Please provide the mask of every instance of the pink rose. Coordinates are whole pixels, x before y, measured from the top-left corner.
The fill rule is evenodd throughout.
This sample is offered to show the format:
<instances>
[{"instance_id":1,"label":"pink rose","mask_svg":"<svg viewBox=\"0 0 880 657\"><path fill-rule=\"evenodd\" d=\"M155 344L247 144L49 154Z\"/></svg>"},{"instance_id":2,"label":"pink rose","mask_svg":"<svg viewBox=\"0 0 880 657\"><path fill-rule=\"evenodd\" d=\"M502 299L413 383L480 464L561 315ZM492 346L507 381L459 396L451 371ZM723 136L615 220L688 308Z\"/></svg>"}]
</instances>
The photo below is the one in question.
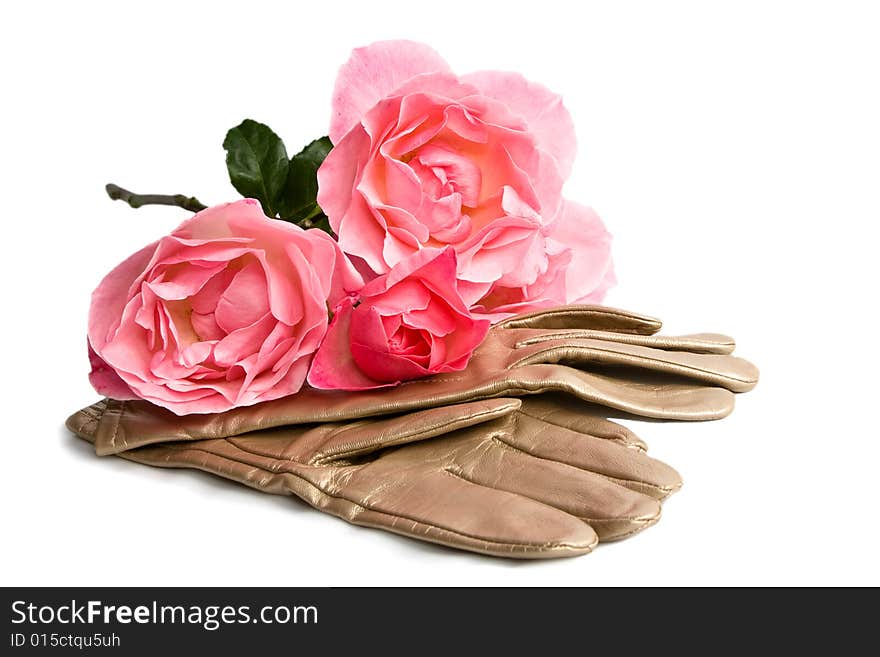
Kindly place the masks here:
<instances>
[{"instance_id":1,"label":"pink rose","mask_svg":"<svg viewBox=\"0 0 880 657\"><path fill-rule=\"evenodd\" d=\"M600 303L609 288L616 284L610 252L611 237L607 232L601 220L592 209L567 200L553 224L545 242L548 266L530 285L521 288L496 286L473 307L472 311L482 316L499 319L530 310L575 303Z\"/></svg>"},{"instance_id":2,"label":"pink rose","mask_svg":"<svg viewBox=\"0 0 880 657\"><path fill-rule=\"evenodd\" d=\"M363 259L374 273L383 274L421 248L452 246L458 255L459 288L467 305L494 318L549 305L599 300L613 281L609 236L594 212L561 198L562 183L569 174L576 147L572 121L559 96L515 73L488 71L457 77L438 54L425 45L406 41L387 41L357 49L339 72L334 93L330 136L335 146L318 171L318 202L327 215L344 251Z\"/></svg>"},{"instance_id":3,"label":"pink rose","mask_svg":"<svg viewBox=\"0 0 880 657\"><path fill-rule=\"evenodd\" d=\"M143 398L179 414L218 412L296 393L304 383L312 358L328 329L328 303L334 306L364 283L328 234L265 217L257 201L248 199L203 210L182 224L171 234L137 252L110 272L93 292L88 331L92 372L90 379L97 392L119 399Z\"/></svg>"},{"instance_id":4,"label":"pink rose","mask_svg":"<svg viewBox=\"0 0 880 657\"><path fill-rule=\"evenodd\" d=\"M474 350L482 341L489 329L489 320L473 318L457 290L455 252L449 247L442 250L427 248L415 253L399 263L387 274L374 279L362 289L358 306L351 298L345 299L337 309L324 342L315 357L308 378L310 384L316 388L358 390L387 386L437 373L464 370Z\"/></svg>"}]
</instances>

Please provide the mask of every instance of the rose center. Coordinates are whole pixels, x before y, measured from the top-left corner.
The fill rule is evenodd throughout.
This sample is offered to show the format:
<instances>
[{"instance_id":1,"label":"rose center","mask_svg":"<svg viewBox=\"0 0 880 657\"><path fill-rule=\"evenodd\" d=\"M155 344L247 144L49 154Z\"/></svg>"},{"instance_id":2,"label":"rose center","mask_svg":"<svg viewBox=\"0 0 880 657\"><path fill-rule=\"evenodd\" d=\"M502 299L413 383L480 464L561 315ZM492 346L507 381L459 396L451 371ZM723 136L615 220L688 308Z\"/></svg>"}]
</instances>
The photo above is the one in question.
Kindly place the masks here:
<instances>
[{"instance_id":1,"label":"rose center","mask_svg":"<svg viewBox=\"0 0 880 657\"><path fill-rule=\"evenodd\" d=\"M482 179L480 168L472 159L464 156L455 149L445 144L430 142L415 152L409 161L409 165L420 181L423 192L434 201L439 201L455 194L459 195L461 206L471 208L478 205Z\"/></svg>"},{"instance_id":2,"label":"rose center","mask_svg":"<svg viewBox=\"0 0 880 657\"><path fill-rule=\"evenodd\" d=\"M388 337L388 346L391 353L399 355L404 355L419 362L425 358L430 356L430 348L429 341L422 330L413 328L402 324Z\"/></svg>"}]
</instances>

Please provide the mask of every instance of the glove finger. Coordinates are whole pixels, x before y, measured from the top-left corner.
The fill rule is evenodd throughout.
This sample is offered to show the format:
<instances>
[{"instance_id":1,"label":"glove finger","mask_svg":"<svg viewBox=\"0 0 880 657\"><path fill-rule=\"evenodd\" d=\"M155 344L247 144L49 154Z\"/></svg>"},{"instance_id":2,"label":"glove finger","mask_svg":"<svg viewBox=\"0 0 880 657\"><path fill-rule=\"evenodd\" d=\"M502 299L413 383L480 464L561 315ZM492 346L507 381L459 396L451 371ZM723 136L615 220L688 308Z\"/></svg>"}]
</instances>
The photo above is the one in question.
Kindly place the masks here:
<instances>
[{"instance_id":1,"label":"glove finger","mask_svg":"<svg viewBox=\"0 0 880 657\"><path fill-rule=\"evenodd\" d=\"M657 335L636 335L609 331L587 330L562 330L556 331L518 330L512 343L515 349L551 341L595 340L648 347L670 351L681 351L706 354L731 354L735 348L735 340L730 336L714 333L701 333L679 336Z\"/></svg>"},{"instance_id":2,"label":"glove finger","mask_svg":"<svg viewBox=\"0 0 880 657\"><path fill-rule=\"evenodd\" d=\"M655 523L661 515L661 506L658 500L626 487L605 476L560 462L533 456L518 448L508 436L496 436L486 449L466 452L456 460L457 473L467 481L534 500L579 518L594 529L600 541L616 540L636 533ZM619 451L634 455L639 453L616 445Z\"/></svg>"},{"instance_id":3,"label":"glove finger","mask_svg":"<svg viewBox=\"0 0 880 657\"><path fill-rule=\"evenodd\" d=\"M555 365L534 365L518 369L517 376L521 387L530 391L562 390L583 400L643 417L668 420L691 421L704 421L724 418L732 412L735 401L735 394L724 388L681 382L638 380L635 375L627 379Z\"/></svg>"},{"instance_id":4,"label":"glove finger","mask_svg":"<svg viewBox=\"0 0 880 657\"><path fill-rule=\"evenodd\" d=\"M648 316L609 307L593 305L571 305L518 315L498 323L496 328L515 329L519 328L542 329L590 329L642 335L650 335L659 331L662 325L661 320Z\"/></svg>"},{"instance_id":5,"label":"glove finger","mask_svg":"<svg viewBox=\"0 0 880 657\"><path fill-rule=\"evenodd\" d=\"M627 428L607 418L608 408L587 403L570 395L555 393L526 396L521 401L520 413L541 420L546 423L571 430L578 433L616 442L625 446L643 451L647 451L647 445L634 433Z\"/></svg>"},{"instance_id":6,"label":"glove finger","mask_svg":"<svg viewBox=\"0 0 880 657\"><path fill-rule=\"evenodd\" d=\"M381 459L351 476L340 496L326 509L354 523L384 529L418 539L490 555L517 558L550 558L574 556L590 552L599 540L594 529L569 513L518 494L473 482L444 467L432 469L408 465L399 469Z\"/></svg>"},{"instance_id":7,"label":"glove finger","mask_svg":"<svg viewBox=\"0 0 880 657\"><path fill-rule=\"evenodd\" d=\"M758 370L751 362L729 355L687 353L595 340L561 340L535 344L515 350L509 363L511 369L537 363L546 364L560 363L571 366L589 367L599 365L625 367L634 370L661 373L691 379L726 388L734 392L747 392L757 384Z\"/></svg>"},{"instance_id":8,"label":"glove finger","mask_svg":"<svg viewBox=\"0 0 880 657\"><path fill-rule=\"evenodd\" d=\"M509 445L532 456L597 474L610 479L620 485L658 500L664 499L682 487L681 475L671 466L650 457L643 451L632 449L621 443L568 429L519 412L516 417L516 429L510 436L498 439Z\"/></svg>"}]
</instances>

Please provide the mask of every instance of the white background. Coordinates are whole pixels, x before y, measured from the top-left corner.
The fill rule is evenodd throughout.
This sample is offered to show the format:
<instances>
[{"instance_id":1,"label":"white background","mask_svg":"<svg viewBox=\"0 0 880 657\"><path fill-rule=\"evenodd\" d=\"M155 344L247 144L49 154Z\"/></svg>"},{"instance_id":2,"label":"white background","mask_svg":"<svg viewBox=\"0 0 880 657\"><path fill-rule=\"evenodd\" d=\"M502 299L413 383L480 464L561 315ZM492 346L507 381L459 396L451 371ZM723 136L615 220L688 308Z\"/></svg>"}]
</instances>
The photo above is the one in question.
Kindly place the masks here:
<instances>
[{"instance_id":1,"label":"white background","mask_svg":"<svg viewBox=\"0 0 880 657\"><path fill-rule=\"evenodd\" d=\"M879 584L880 436L877 427L877 272L880 189L880 25L876 4L848 2L449 2L179 2L5 3L0 11L2 236L2 494L2 584L185 585L540 585ZM514 69L562 94L576 122L580 151L566 195L596 207L614 234L619 285L606 302L663 317L669 332L720 331L736 336L740 353L761 366L762 382L725 421L696 424L632 424L659 456L682 471L686 485L665 507L663 521L639 536L576 559L526 564L465 554L346 524L290 498L269 496L195 472L164 471L95 455L62 427L67 414L97 399L86 379L85 327L89 293L107 270L136 249L173 228L186 213L171 208L130 209L103 196L109 180L142 192L194 194L208 204L234 198L220 145L226 130L248 116L270 124L293 149L326 132L333 77L353 46L400 36L429 42L460 72L487 68Z\"/></svg>"}]
</instances>

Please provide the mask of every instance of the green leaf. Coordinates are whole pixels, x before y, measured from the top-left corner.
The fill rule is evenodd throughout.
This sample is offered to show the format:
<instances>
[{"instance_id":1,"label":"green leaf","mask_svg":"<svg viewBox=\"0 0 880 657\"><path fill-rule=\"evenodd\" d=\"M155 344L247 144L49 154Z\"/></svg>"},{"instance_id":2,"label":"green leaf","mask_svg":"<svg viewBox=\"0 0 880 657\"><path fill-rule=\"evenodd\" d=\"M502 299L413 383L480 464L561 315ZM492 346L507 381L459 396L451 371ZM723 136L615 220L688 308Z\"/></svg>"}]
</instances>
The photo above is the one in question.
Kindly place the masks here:
<instances>
[{"instance_id":1,"label":"green leaf","mask_svg":"<svg viewBox=\"0 0 880 657\"><path fill-rule=\"evenodd\" d=\"M322 213L316 199L318 190L317 177L317 171L331 149L332 145L329 138L325 136L312 142L291 158L283 191L280 212L282 218L297 224L315 218Z\"/></svg>"},{"instance_id":2,"label":"green leaf","mask_svg":"<svg viewBox=\"0 0 880 657\"><path fill-rule=\"evenodd\" d=\"M231 183L243 196L259 200L267 216L274 217L279 213L279 206L288 174L289 165L287 152L283 142L268 126L247 118L239 125L229 130L223 142L223 147L227 152L226 161Z\"/></svg>"}]
</instances>

